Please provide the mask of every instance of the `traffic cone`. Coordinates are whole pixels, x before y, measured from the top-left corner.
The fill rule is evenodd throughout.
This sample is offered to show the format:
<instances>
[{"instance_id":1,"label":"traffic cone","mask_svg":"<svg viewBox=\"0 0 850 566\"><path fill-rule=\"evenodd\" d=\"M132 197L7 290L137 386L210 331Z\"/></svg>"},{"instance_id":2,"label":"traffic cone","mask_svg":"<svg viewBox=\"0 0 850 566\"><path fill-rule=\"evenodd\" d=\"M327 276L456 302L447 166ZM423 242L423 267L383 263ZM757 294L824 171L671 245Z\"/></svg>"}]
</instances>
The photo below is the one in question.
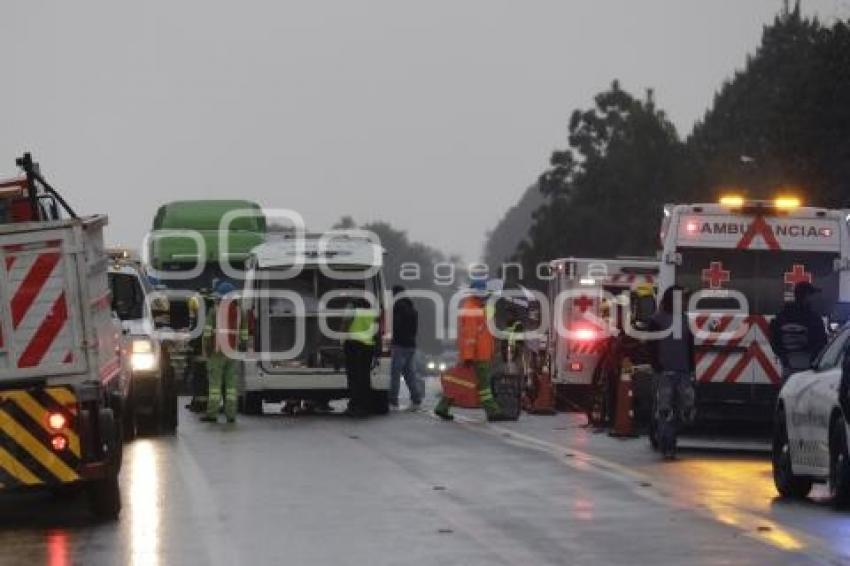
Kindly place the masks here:
<instances>
[{"instance_id":1,"label":"traffic cone","mask_svg":"<svg viewBox=\"0 0 850 566\"><path fill-rule=\"evenodd\" d=\"M535 394L531 401L531 405L527 412L538 415L552 415L556 414L555 403L554 388L549 373L545 371L541 371L535 375Z\"/></svg>"},{"instance_id":2,"label":"traffic cone","mask_svg":"<svg viewBox=\"0 0 850 566\"><path fill-rule=\"evenodd\" d=\"M616 413L612 429L609 434L615 437L636 437L634 422L633 373L633 366L630 360L626 357L622 363L620 377L617 387Z\"/></svg>"}]
</instances>

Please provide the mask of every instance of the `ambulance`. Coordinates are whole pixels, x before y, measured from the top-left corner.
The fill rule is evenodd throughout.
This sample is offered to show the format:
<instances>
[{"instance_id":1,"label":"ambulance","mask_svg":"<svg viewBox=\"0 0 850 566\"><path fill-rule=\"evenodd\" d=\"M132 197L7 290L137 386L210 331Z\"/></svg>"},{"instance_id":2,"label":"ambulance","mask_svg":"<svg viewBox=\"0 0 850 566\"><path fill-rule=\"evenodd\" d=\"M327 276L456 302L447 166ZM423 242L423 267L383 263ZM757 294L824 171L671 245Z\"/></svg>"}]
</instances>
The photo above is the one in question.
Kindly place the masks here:
<instances>
[{"instance_id":1,"label":"ambulance","mask_svg":"<svg viewBox=\"0 0 850 566\"><path fill-rule=\"evenodd\" d=\"M588 394L612 329L622 327L622 303L617 300L639 288L655 288L659 270L658 259L649 258L590 259L585 258L565 258L550 261L551 275L547 294L551 315L548 343L552 380L560 399L583 399ZM654 300L647 310L653 311Z\"/></svg>"},{"instance_id":2,"label":"ambulance","mask_svg":"<svg viewBox=\"0 0 850 566\"><path fill-rule=\"evenodd\" d=\"M665 205L661 234L660 289L676 284L696 295L687 308L690 325L695 334L695 381L699 420L732 419L769 421L782 383L782 368L770 345L769 323L793 296L792 291L797 282L807 281L822 289L814 306L826 322L850 300L850 236L848 232L848 211L801 206L799 198L785 196L769 201L747 200L739 196L724 196L718 203Z\"/></svg>"}]
</instances>

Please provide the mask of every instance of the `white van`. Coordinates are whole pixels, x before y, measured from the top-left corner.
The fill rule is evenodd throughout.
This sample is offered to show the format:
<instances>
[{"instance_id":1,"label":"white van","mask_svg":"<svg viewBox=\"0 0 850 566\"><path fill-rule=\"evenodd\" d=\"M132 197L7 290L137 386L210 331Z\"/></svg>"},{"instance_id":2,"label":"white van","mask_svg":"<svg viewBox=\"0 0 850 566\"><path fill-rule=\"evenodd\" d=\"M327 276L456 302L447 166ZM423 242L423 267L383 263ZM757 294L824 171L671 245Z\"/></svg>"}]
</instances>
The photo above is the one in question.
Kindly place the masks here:
<instances>
[{"instance_id":1,"label":"white van","mask_svg":"<svg viewBox=\"0 0 850 566\"><path fill-rule=\"evenodd\" d=\"M323 241L318 237L292 238L268 242L253 249L246 265L246 280L242 306L243 317L249 336L239 384L239 408L244 414L262 414L262 401L277 402L293 399L327 401L349 397L342 340L339 336L329 335L322 327L341 333L345 308L355 301L358 307L376 309L379 327L376 347L380 349L377 363L371 374L372 412L385 415L389 408L389 337L386 333L385 290L382 275L384 249L365 238L335 235Z\"/></svg>"}]
</instances>

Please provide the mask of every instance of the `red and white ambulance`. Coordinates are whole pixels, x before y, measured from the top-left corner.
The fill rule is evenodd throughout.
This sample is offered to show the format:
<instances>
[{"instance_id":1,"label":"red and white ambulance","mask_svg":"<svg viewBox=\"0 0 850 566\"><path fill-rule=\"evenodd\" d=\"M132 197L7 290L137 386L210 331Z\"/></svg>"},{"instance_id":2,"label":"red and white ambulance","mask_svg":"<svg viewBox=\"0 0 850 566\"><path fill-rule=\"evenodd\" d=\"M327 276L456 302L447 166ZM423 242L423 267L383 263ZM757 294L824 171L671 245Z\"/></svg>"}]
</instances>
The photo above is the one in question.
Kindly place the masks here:
<instances>
[{"instance_id":1,"label":"red and white ambulance","mask_svg":"<svg viewBox=\"0 0 850 566\"><path fill-rule=\"evenodd\" d=\"M773 201L750 201L738 196L726 196L719 203L666 205L661 234L660 290L677 284L698 295L688 308L689 321L695 333L696 381L697 402L701 419L736 418L769 420L782 380L781 366L770 345L769 322L792 297L793 286L807 280L823 290L814 305L826 320L839 304L850 300L850 238L847 221L848 211L801 206L798 198L782 196Z\"/></svg>"},{"instance_id":2,"label":"red and white ambulance","mask_svg":"<svg viewBox=\"0 0 850 566\"><path fill-rule=\"evenodd\" d=\"M655 288L659 270L658 260L651 258L627 258L609 259L565 258L550 261L551 275L548 292L549 307L552 314L549 332L549 351L552 379L560 398L581 399L588 393L613 328L621 327L621 321L615 319L623 314L618 298L640 287Z\"/></svg>"}]
</instances>

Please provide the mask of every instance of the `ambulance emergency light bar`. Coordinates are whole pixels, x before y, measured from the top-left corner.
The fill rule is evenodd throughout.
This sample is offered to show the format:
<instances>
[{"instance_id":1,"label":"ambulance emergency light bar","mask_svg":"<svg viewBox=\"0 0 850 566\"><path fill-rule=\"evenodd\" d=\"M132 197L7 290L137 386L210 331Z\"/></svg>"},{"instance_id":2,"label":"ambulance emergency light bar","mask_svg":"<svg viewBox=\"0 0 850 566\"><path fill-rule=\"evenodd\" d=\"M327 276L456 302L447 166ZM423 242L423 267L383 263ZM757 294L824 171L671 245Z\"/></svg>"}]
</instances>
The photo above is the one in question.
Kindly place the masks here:
<instances>
[{"instance_id":1,"label":"ambulance emergency light bar","mask_svg":"<svg viewBox=\"0 0 850 566\"><path fill-rule=\"evenodd\" d=\"M761 211L763 212L772 210L785 212L797 209L801 206L801 201L797 196L783 195L779 196L772 200L746 200L743 196L731 194L722 196L719 200L720 205L730 209L739 209L745 211Z\"/></svg>"}]
</instances>

